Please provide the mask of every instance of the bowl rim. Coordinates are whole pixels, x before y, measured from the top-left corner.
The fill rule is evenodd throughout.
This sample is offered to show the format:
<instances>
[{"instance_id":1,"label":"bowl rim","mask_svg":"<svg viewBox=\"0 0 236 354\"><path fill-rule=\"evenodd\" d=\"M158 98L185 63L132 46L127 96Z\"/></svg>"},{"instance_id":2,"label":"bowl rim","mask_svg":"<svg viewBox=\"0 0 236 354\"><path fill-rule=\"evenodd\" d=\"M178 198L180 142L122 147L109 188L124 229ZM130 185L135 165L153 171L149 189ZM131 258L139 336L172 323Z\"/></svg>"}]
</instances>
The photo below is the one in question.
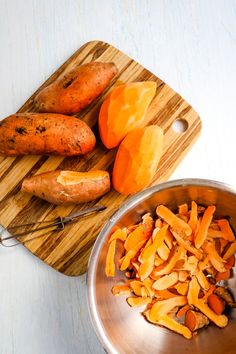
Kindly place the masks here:
<instances>
[{"instance_id":1,"label":"bowl rim","mask_svg":"<svg viewBox=\"0 0 236 354\"><path fill-rule=\"evenodd\" d=\"M236 196L236 187L226 183L214 180L198 178L183 178L160 183L154 186L148 188L136 194L123 203L113 214L105 224L98 235L91 252L88 263L88 269L86 277L87 291L87 301L90 320L97 336L105 352L118 354L118 351L116 351L106 335L104 327L98 315L95 298L95 287L93 286L95 277L96 264L102 247L108 234L117 222L127 210L133 207L143 200L149 197L154 193L170 188L175 187L191 186L191 185L222 189Z\"/></svg>"}]
</instances>

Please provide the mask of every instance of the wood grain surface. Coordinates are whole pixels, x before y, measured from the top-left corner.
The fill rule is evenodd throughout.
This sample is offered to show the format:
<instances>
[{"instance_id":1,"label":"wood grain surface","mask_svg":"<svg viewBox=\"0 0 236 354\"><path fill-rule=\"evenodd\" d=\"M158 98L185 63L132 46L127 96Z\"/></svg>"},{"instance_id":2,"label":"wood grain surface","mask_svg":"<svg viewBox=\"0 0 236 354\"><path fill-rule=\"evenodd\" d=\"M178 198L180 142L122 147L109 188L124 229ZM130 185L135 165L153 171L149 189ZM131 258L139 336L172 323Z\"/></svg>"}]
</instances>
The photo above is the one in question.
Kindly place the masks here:
<instances>
[{"instance_id":1,"label":"wood grain surface","mask_svg":"<svg viewBox=\"0 0 236 354\"><path fill-rule=\"evenodd\" d=\"M81 219L77 223L67 226L63 231L50 233L26 243L25 246L34 254L55 269L67 275L75 276L85 272L91 248L102 226L126 198L113 190L97 201L77 206L66 207L62 206L56 207L39 199L20 192L21 181L24 177L59 168L68 170L85 171L93 169L105 169L111 173L116 150L106 150L100 141L97 131L97 118L100 106L104 98L114 86L127 82L152 80L157 82L157 92L147 112L150 119L150 124L157 124L163 128L165 136L164 152L154 179L152 185L167 180L176 167L191 147L200 133L201 123L198 115L188 103L165 83L139 64L114 47L105 42L93 41L85 44L56 71L26 102L18 112L25 112L34 111L34 96L43 88L55 80L62 72L66 72L76 64L81 64L93 61L115 62L119 70L118 75L100 97L81 113L77 116L84 120L93 129L97 136L97 142L95 150L86 156L66 158L61 157L47 156L0 157L0 223L6 227L24 223L51 219L59 215L64 216L97 203L107 206L106 210L95 215ZM183 132L176 132L172 124L177 120L181 120L186 123L187 130ZM29 235L25 240L31 239L33 235Z\"/></svg>"}]
</instances>

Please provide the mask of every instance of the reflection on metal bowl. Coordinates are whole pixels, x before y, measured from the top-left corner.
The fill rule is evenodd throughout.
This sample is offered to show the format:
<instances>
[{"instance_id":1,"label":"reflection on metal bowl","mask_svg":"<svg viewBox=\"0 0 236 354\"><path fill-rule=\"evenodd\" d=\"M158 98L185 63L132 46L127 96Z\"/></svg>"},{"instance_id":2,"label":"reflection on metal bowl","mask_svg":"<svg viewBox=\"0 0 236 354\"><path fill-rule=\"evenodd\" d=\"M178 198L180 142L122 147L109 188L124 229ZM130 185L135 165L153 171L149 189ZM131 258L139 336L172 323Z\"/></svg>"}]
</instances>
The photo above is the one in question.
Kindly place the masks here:
<instances>
[{"instance_id":1,"label":"reflection on metal bowl","mask_svg":"<svg viewBox=\"0 0 236 354\"><path fill-rule=\"evenodd\" d=\"M208 205L212 204L216 205L216 215L223 216L228 216L233 229L236 230L236 190L222 183L209 180L197 179L183 179L160 184L150 188L136 195L121 207L110 219L103 228L98 237L90 257L87 282L88 290L88 299L91 318L96 332L104 348L108 353L141 354L170 354L178 353L185 354L189 353L194 354L236 354L236 309L232 310L227 328L221 329L212 324L208 327L200 330L198 335L189 340L164 328L150 324L140 314L144 308L129 308L125 296L116 297L112 295L111 290L113 285L125 278L122 272L117 269L115 278L107 278L104 271L106 255L108 248L108 238L114 226L124 227L139 221L145 212L153 212L158 204L165 204L174 211L178 205L195 200L198 204ZM236 297L236 269L235 276L228 281L228 285Z\"/></svg>"}]
</instances>

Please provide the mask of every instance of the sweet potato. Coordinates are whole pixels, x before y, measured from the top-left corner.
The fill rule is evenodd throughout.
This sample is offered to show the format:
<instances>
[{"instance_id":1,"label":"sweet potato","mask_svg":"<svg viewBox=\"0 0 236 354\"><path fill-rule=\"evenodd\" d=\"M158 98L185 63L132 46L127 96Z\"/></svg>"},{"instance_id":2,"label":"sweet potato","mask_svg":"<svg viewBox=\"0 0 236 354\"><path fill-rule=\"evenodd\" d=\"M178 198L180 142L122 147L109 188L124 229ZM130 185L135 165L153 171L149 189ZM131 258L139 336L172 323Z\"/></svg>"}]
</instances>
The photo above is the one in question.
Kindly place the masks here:
<instances>
[{"instance_id":1,"label":"sweet potato","mask_svg":"<svg viewBox=\"0 0 236 354\"><path fill-rule=\"evenodd\" d=\"M165 206L164 205L160 205L156 208L156 212L159 217L163 219L166 223L170 225L170 226L175 232L179 233L180 230L186 234L186 236L190 236L192 232L192 230L190 226L184 221L176 216L172 211Z\"/></svg>"},{"instance_id":2,"label":"sweet potato","mask_svg":"<svg viewBox=\"0 0 236 354\"><path fill-rule=\"evenodd\" d=\"M152 300L150 298L146 297L147 298L139 297L131 297L127 298L127 303L132 307L141 307L141 306L149 304Z\"/></svg>"},{"instance_id":3,"label":"sweet potato","mask_svg":"<svg viewBox=\"0 0 236 354\"><path fill-rule=\"evenodd\" d=\"M94 171L84 172L64 171L58 170L47 172L27 178L23 181L21 190L24 192L30 193L51 203L59 205L62 204L68 204L85 202L93 200L108 192L110 188L110 181L108 172L104 171Z\"/></svg>"},{"instance_id":4,"label":"sweet potato","mask_svg":"<svg viewBox=\"0 0 236 354\"><path fill-rule=\"evenodd\" d=\"M159 127L154 125L143 128L138 128L127 135L120 145L116 156L113 171L113 186L115 190L124 195L132 194L137 192L148 186L151 182L156 172L158 164L162 154L163 144L163 130Z\"/></svg>"},{"instance_id":5,"label":"sweet potato","mask_svg":"<svg viewBox=\"0 0 236 354\"><path fill-rule=\"evenodd\" d=\"M187 304L187 298L184 296L176 296L165 300L157 301L152 307L150 311L150 320L153 321L158 321L162 316L167 314L176 307L183 306Z\"/></svg>"},{"instance_id":6,"label":"sweet potato","mask_svg":"<svg viewBox=\"0 0 236 354\"><path fill-rule=\"evenodd\" d=\"M179 309L176 315L177 318L181 318L187 311L191 309L190 305L186 304L188 305L185 305Z\"/></svg>"},{"instance_id":7,"label":"sweet potato","mask_svg":"<svg viewBox=\"0 0 236 354\"><path fill-rule=\"evenodd\" d=\"M207 297L207 302L209 306L217 315L221 315L224 311L225 307L225 303L223 299L217 295L213 293L214 294L209 295L208 299Z\"/></svg>"},{"instance_id":8,"label":"sweet potato","mask_svg":"<svg viewBox=\"0 0 236 354\"><path fill-rule=\"evenodd\" d=\"M106 261L105 272L107 277L113 277L115 274L115 258L116 244L116 240L113 240L109 245L108 254L107 252Z\"/></svg>"},{"instance_id":9,"label":"sweet potato","mask_svg":"<svg viewBox=\"0 0 236 354\"><path fill-rule=\"evenodd\" d=\"M153 283L153 288L157 290L165 290L177 283L178 279L178 274L177 272L173 272L167 275L162 276L160 279L156 280L154 284Z\"/></svg>"},{"instance_id":10,"label":"sweet potato","mask_svg":"<svg viewBox=\"0 0 236 354\"><path fill-rule=\"evenodd\" d=\"M190 330L187 327L176 321L171 317L167 315L162 315L158 320L154 319L154 320L150 318L150 314L151 310L148 310L143 313L146 318L149 322L163 326L171 330L184 336L185 338L190 339L192 338L192 334Z\"/></svg>"},{"instance_id":11,"label":"sweet potato","mask_svg":"<svg viewBox=\"0 0 236 354\"><path fill-rule=\"evenodd\" d=\"M102 105L99 114L99 131L102 142L109 149L113 148L119 145L126 135L135 129L147 125L148 121L145 114L149 105L155 95L157 84L152 81L145 81L143 82L139 82L129 83L116 87L105 100Z\"/></svg>"},{"instance_id":12,"label":"sweet potato","mask_svg":"<svg viewBox=\"0 0 236 354\"><path fill-rule=\"evenodd\" d=\"M227 260L226 265L225 263L225 268L229 270L233 267L234 267L235 263L235 256L234 255L230 256Z\"/></svg>"},{"instance_id":13,"label":"sweet potato","mask_svg":"<svg viewBox=\"0 0 236 354\"><path fill-rule=\"evenodd\" d=\"M192 332L196 331L196 330L208 325L210 321L208 320L207 316L206 316L200 312L195 311L191 310L188 310L185 317L185 326L187 326L191 331Z\"/></svg>"},{"instance_id":14,"label":"sweet potato","mask_svg":"<svg viewBox=\"0 0 236 354\"><path fill-rule=\"evenodd\" d=\"M221 220L217 220L218 225L219 225L221 232L222 230L223 235L222 237L227 240L232 242L233 241L235 240L235 237L231 227L227 219L219 219Z\"/></svg>"},{"instance_id":15,"label":"sweet potato","mask_svg":"<svg viewBox=\"0 0 236 354\"><path fill-rule=\"evenodd\" d=\"M193 201L191 202L191 206L190 217L188 223L192 230L193 237L195 234L195 232L197 228L198 220L197 205L195 201Z\"/></svg>"},{"instance_id":16,"label":"sweet potato","mask_svg":"<svg viewBox=\"0 0 236 354\"><path fill-rule=\"evenodd\" d=\"M156 275L159 276L166 275L170 273L175 266L177 262L181 257L184 251L182 247L178 245L175 245L174 253L172 257L168 260L167 264L161 269L160 270L155 272Z\"/></svg>"},{"instance_id":17,"label":"sweet potato","mask_svg":"<svg viewBox=\"0 0 236 354\"><path fill-rule=\"evenodd\" d=\"M112 294L116 296L125 295L130 294L131 293L131 289L130 289L129 285L125 284L120 284L122 285L117 285L113 286L112 290ZM109 275L109 270L108 272L108 277Z\"/></svg>"},{"instance_id":18,"label":"sweet potato","mask_svg":"<svg viewBox=\"0 0 236 354\"><path fill-rule=\"evenodd\" d=\"M26 155L30 154L39 155L51 155L74 156L88 153L90 151L94 148L96 141L95 137L92 131L87 125L86 123L74 117L71 117L59 114L53 114L23 113L22 113L9 116L0 122L0 155Z\"/></svg>"},{"instance_id":19,"label":"sweet potato","mask_svg":"<svg viewBox=\"0 0 236 354\"><path fill-rule=\"evenodd\" d=\"M231 273L230 269L225 270L227 271L221 272L217 272L215 276L216 283L217 282L219 282L223 280L228 280L230 278L231 274Z\"/></svg>"},{"instance_id":20,"label":"sweet potato","mask_svg":"<svg viewBox=\"0 0 236 354\"><path fill-rule=\"evenodd\" d=\"M234 303L234 299L232 295L229 291L229 290L222 286L218 286L218 288L217 286L214 292L220 297L224 300L225 300L226 303L230 305L233 303Z\"/></svg>"},{"instance_id":21,"label":"sweet potato","mask_svg":"<svg viewBox=\"0 0 236 354\"><path fill-rule=\"evenodd\" d=\"M225 260L220 257L215 248L214 242L212 241L208 241L205 243L203 248L208 255L211 262L214 268L219 272L225 272L226 270L226 269L224 265Z\"/></svg>"},{"instance_id":22,"label":"sweet potato","mask_svg":"<svg viewBox=\"0 0 236 354\"><path fill-rule=\"evenodd\" d=\"M204 314L208 317L208 319L215 323L217 326L222 328L228 325L228 320L227 316L223 315L218 315L206 304L204 300L200 299L198 299L194 305L197 308Z\"/></svg>"},{"instance_id":23,"label":"sweet potato","mask_svg":"<svg viewBox=\"0 0 236 354\"><path fill-rule=\"evenodd\" d=\"M115 64L113 63L91 62L91 63L73 67L71 71L62 73L55 81L40 91L36 96L34 101L37 111L42 112L46 112L68 114L73 114L77 113L87 106L103 92L113 77L117 74L118 70Z\"/></svg>"},{"instance_id":24,"label":"sweet potato","mask_svg":"<svg viewBox=\"0 0 236 354\"><path fill-rule=\"evenodd\" d=\"M232 242L226 252L224 253L223 258L224 260L228 260L228 258L232 256L236 251L236 241L235 241L233 242Z\"/></svg>"},{"instance_id":25,"label":"sweet potato","mask_svg":"<svg viewBox=\"0 0 236 354\"><path fill-rule=\"evenodd\" d=\"M212 205L210 206L208 206L204 213L203 217L200 224L199 229L195 237L195 247L198 249L202 246L207 236L208 230L209 227L212 221L213 215L216 209L216 207Z\"/></svg>"},{"instance_id":26,"label":"sweet potato","mask_svg":"<svg viewBox=\"0 0 236 354\"><path fill-rule=\"evenodd\" d=\"M139 270L139 274L141 279L142 280L146 279L152 272L154 267L155 260L155 256L156 252L163 242L167 231L168 226L164 226L163 228L158 231L157 230L156 236L152 244L144 248L139 258L141 263Z\"/></svg>"}]
</instances>

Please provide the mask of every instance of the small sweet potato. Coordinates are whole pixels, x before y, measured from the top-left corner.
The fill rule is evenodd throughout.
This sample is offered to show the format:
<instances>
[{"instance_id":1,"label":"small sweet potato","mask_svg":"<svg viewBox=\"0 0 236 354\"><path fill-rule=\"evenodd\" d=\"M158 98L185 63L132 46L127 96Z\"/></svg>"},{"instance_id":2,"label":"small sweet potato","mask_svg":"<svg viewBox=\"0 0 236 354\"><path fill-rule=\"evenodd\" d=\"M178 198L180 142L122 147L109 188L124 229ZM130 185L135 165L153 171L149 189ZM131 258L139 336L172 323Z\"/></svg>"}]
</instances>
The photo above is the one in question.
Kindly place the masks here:
<instances>
[{"instance_id":1,"label":"small sweet potato","mask_svg":"<svg viewBox=\"0 0 236 354\"><path fill-rule=\"evenodd\" d=\"M91 63L73 67L69 72L64 72L52 83L40 91L36 96L34 101L37 111L42 112L46 112L68 114L73 114L77 113L87 106L102 93L114 76L117 74L118 70L115 64L113 63L91 62Z\"/></svg>"},{"instance_id":2,"label":"small sweet potato","mask_svg":"<svg viewBox=\"0 0 236 354\"><path fill-rule=\"evenodd\" d=\"M196 330L208 325L210 323L209 319L205 315L200 312L195 311L190 309L190 310L187 311L185 318L185 326L187 326L191 331L192 332L196 331Z\"/></svg>"},{"instance_id":3,"label":"small sweet potato","mask_svg":"<svg viewBox=\"0 0 236 354\"><path fill-rule=\"evenodd\" d=\"M0 155L26 155L30 154L39 155L50 155L73 156L85 154L92 150L94 148L96 141L94 134L87 124L77 118L58 114L21 113L9 116L0 122Z\"/></svg>"},{"instance_id":4,"label":"small sweet potato","mask_svg":"<svg viewBox=\"0 0 236 354\"><path fill-rule=\"evenodd\" d=\"M105 171L92 171L86 172L64 171L57 170L53 171L47 172L27 178L23 181L21 190L24 192L30 193L49 202L57 205L64 204L76 204L97 199L110 190L110 182L109 173Z\"/></svg>"},{"instance_id":5,"label":"small sweet potato","mask_svg":"<svg viewBox=\"0 0 236 354\"><path fill-rule=\"evenodd\" d=\"M225 308L225 303L223 299L217 295L213 293L207 299L207 300L209 306L217 315L221 315L223 312Z\"/></svg>"}]
</instances>

